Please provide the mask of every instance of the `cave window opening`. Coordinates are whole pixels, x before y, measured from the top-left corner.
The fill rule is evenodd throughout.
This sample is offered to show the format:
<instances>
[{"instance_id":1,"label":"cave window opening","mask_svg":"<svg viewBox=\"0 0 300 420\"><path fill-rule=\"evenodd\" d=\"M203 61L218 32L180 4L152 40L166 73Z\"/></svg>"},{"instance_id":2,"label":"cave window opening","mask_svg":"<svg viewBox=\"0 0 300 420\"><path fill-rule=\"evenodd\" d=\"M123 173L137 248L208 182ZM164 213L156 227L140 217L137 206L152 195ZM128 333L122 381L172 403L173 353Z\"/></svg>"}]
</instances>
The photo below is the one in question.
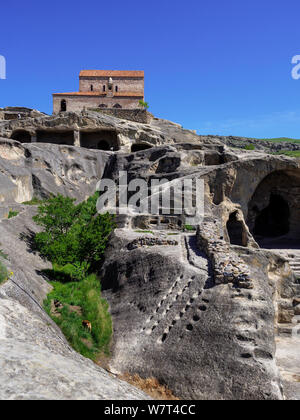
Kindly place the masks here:
<instances>
[{"instance_id":1,"label":"cave window opening","mask_svg":"<svg viewBox=\"0 0 300 420\"><path fill-rule=\"evenodd\" d=\"M244 228L242 222L237 218L238 214L238 212L234 212L230 214L230 215L226 226L231 245L246 246L244 239Z\"/></svg>"},{"instance_id":2,"label":"cave window opening","mask_svg":"<svg viewBox=\"0 0 300 420\"><path fill-rule=\"evenodd\" d=\"M137 144L133 144L131 148L131 152L133 153L141 151L150 149L151 147L152 149L152 146L147 144L139 143L135 143Z\"/></svg>"},{"instance_id":3,"label":"cave window opening","mask_svg":"<svg viewBox=\"0 0 300 420\"><path fill-rule=\"evenodd\" d=\"M31 141L31 134L25 130L18 130L14 132L13 133L11 136L12 139L18 141L22 143L30 143Z\"/></svg>"},{"instance_id":4,"label":"cave window opening","mask_svg":"<svg viewBox=\"0 0 300 420\"><path fill-rule=\"evenodd\" d=\"M258 236L271 237L277 237L282 236L289 233L290 219L290 211L288 203L279 195L275 194L271 194L270 199L269 205L258 214L255 220L254 235Z\"/></svg>"}]
</instances>

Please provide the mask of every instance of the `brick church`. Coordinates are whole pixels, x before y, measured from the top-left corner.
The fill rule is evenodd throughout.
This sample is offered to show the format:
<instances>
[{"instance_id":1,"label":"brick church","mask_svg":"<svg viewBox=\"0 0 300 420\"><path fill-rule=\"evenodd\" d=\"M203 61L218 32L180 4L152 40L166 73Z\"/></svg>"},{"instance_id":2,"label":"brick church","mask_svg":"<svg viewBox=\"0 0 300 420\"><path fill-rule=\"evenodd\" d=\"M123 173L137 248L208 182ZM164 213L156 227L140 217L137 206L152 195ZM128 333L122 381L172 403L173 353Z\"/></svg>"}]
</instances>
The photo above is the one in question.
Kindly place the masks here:
<instances>
[{"instance_id":1,"label":"brick church","mask_svg":"<svg viewBox=\"0 0 300 420\"><path fill-rule=\"evenodd\" d=\"M79 77L79 92L61 93L53 93L53 114L65 111L80 111L85 108L105 108L112 109L116 108L131 109L139 109L139 100L144 100L144 71L124 71L114 70L110 71L104 70L81 70Z\"/></svg>"}]
</instances>

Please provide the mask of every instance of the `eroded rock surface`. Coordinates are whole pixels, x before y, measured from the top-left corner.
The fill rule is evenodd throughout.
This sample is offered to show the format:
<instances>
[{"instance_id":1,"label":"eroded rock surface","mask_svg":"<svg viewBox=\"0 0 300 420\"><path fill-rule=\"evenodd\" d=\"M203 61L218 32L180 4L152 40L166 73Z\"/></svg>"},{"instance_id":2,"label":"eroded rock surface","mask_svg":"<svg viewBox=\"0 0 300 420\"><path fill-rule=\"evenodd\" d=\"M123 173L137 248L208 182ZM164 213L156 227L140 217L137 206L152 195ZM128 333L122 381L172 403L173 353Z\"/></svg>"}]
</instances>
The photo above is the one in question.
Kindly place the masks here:
<instances>
[{"instance_id":1,"label":"eroded rock surface","mask_svg":"<svg viewBox=\"0 0 300 420\"><path fill-rule=\"evenodd\" d=\"M82 387L89 392L86 371L97 388L96 371L107 386L101 394L91 393L90 397L117 398L110 394L109 387L115 391L120 384L105 382L109 377L70 349L61 334L39 307L48 290L48 284L37 272L47 264L36 255L28 253L26 242L15 235L36 229L31 220L32 211L20 204L36 196L41 198L60 193L82 200L94 193L97 181L102 177L118 180L119 171L126 171L130 180L137 177L149 182L154 179L171 181L191 177L204 180L204 221L193 234L185 231L185 219L172 214L157 216L133 216L118 219L119 227L112 236L101 271L103 293L109 302L114 326L113 351L110 367L114 373L137 373L144 378L153 376L166 385L180 398L223 399L282 399L297 394L290 389L293 384L280 376L282 357L275 358L275 335L288 336L298 322L300 291L297 258L292 259L290 249L300 249L300 163L297 159L266 154L265 150L249 151L227 147L222 138L215 136L201 136L176 124L154 118L150 124L141 124L91 112L65 113L54 117L40 116L0 123L0 183L0 217L6 218L10 208L21 211L17 218L0 222L1 245L8 256L19 287L10 281L0 288L3 300L0 310L5 328L0 331L7 349L21 335L16 347L27 356L37 345L39 366L44 364L46 354L55 366L54 383L64 382L58 371L67 376L66 399ZM29 342L18 331L14 316L33 322L37 327ZM120 397L141 398L142 394L122 384ZM35 381L34 354L27 364L28 384ZM5 379L11 374L14 364L8 355L3 364ZM77 381L72 389L71 372L79 372L84 369L83 382ZM100 132L106 136L107 150L96 150L99 146ZM274 197L280 205L278 214L272 205ZM21 379L18 390L12 397L23 395ZM15 352L11 353L20 369L22 364ZM38 380L36 398L43 397ZM264 235L264 220L272 236ZM17 329L10 343L8 331ZM12 389L6 386L2 392L10 393ZM42 369L39 373L42 379L47 371ZM69 377L65 366L71 365ZM33 395L31 389L23 397ZM51 386L50 395L57 395ZM24 329L31 326L25 320Z\"/></svg>"}]
</instances>

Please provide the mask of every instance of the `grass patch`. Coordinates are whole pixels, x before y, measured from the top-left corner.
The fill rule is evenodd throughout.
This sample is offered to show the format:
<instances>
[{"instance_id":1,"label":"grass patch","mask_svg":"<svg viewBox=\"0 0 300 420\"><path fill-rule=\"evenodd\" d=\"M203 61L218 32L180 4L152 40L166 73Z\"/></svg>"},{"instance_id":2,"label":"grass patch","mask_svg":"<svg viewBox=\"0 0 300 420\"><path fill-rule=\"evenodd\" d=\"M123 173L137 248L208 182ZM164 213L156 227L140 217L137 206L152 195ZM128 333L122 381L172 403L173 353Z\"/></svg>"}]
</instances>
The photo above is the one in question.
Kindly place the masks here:
<instances>
[{"instance_id":1,"label":"grass patch","mask_svg":"<svg viewBox=\"0 0 300 420\"><path fill-rule=\"evenodd\" d=\"M8 272L2 260L6 259L7 256L0 250L0 284L6 282L4 281L8 280L9 276Z\"/></svg>"},{"instance_id":2,"label":"grass patch","mask_svg":"<svg viewBox=\"0 0 300 420\"><path fill-rule=\"evenodd\" d=\"M184 228L184 230L189 231L194 231L197 229L193 226L189 225L185 225Z\"/></svg>"},{"instance_id":3,"label":"grass patch","mask_svg":"<svg viewBox=\"0 0 300 420\"><path fill-rule=\"evenodd\" d=\"M8 214L8 219L10 219L17 216L19 213L18 211L12 211L11 208Z\"/></svg>"},{"instance_id":4,"label":"grass patch","mask_svg":"<svg viewBox=\"0 0 300 420\"><path fill-rule=\"evenodd\" d=\"M283 155L291 157L300 158L300 150L296 151L282 151L275 154L279 155Z\"/></svg>"},{"instance_id":5,"label":"grass patch","mask_svg":"<svg viewBox=\"0 0 300 420\"><path fill-rule=\"evenodd\" d=\"M102 353L109 355L109 348L112 332L112 323L108 308L108 303L101 297L100 282L95 274L91 274L80 282L75 282L63 283L55 281L50 283L54 288L48 295L44 303L45 310L58 326L59 326L72 347L82 355L95 361ZM88 320L92 326L91 332L82 325L83 320ZM53 313L53 301L58 301L62 307ZM81 313L70 310L74 306L81 308Z\"/></svg>"},{"instance_id":6,"label":"grass patch","mask_svg":"<svg viewBox=\"0 0 300 420\"><path fill-rule=\"evenodd\" d=\"M274 142L281 142L296 143L300 143L300 139L297 139L282 137L278 138L270 138L256 139L259 140Z\"/></svg>"}]
</instances>

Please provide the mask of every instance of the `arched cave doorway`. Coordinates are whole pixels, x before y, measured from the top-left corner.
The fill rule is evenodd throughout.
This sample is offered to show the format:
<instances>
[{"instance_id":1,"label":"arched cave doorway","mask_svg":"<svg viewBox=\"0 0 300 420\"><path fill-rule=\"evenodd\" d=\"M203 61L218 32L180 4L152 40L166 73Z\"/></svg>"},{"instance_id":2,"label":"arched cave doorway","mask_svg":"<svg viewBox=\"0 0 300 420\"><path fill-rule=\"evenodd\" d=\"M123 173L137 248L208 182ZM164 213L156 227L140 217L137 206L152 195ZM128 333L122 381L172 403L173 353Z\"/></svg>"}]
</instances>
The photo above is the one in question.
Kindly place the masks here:
<instances>
[{"instance_id":1,"label":"arched cave doorway","mask_svg":"<svg viewBox=\"0 0 300 420\"><path fill-rule=\"evenodd\" d=\"M255 219L255 223L253 231L255 236L273 237L277 237L285 235L289 233L290 223L290 211L288 203L279 195L275 194L271 194L270 199L269 205L260 212L259 211Z\"/></svg>"},{"instance_id":2,"label":"arched cave doorway","mask_svg":"<svg viewBox=\"0 0 300 420\"><path fill-rule=\"evenodd\" d=\"M238 212L236 211L232 213L231 213L228 220L226 225L229 238L232 245L245 246L247 246L247 238L245 234L245 230L242 221L238 219Z\"/></svg>"},{"instance_id":3,"label":"arched cave doorway","mask_svg":"<svg viewBox=\"0 0 300 420\"><path fill-rule=\"evenodd\" d=\"M148 144L142 143L136 143L138 144L133 144L131 148L131 152L134 153L140 151L147 150L151 148L152 148L152 146Z\"/></svg>"},{"instance_id":4,"label":"arched cave doorway","mask_svg":"<svg viewBox=\"0 0 300 420\"><path fill-rule=\"evenodd\" d=\"M111 150L115 151L119 150L119 144L118 139L117 132L110 130L94 130L96 131L85 132L81 132L81 138L80 143L81 147L85 147L90 149L107 150Z\"/></svg>"},{"instance_id":5,"label":"arched cave doorway","mask_svg":"<svg viewBox=\"0 0 300 420\"><path fill-rule=\"evenodd\" d=\"M247 222L250 231L253 235L255 239L261 247L272 249L283 249L300 248L300 169L287 170L275 171L270 174L259 184L250 201L248 207L248 213Z\"/></svg>"},{"instance_id":6,"label":"arched cave doorway","mask_svg":"<svg viewBox=\"0 0 300 420\"><path fill-rule=\"evenodd\" d=\"M62 99L64 100L61 100L61 104L60 109L61 112L66 112L67 110L67 105L66 100Z\"/></svg>"},{"instance_id":7,"label":"arched cave doorway","mask_svg":"<svg viewBox=\"0 0 300 420\"><path fill-rule=\"evenodd\" d=\"M31 141L31 135L28 131L24 130L17 130L13 132L11 136L11 139L18 141L22 143L30 143Z\"/></svg>"}]
</instances>

